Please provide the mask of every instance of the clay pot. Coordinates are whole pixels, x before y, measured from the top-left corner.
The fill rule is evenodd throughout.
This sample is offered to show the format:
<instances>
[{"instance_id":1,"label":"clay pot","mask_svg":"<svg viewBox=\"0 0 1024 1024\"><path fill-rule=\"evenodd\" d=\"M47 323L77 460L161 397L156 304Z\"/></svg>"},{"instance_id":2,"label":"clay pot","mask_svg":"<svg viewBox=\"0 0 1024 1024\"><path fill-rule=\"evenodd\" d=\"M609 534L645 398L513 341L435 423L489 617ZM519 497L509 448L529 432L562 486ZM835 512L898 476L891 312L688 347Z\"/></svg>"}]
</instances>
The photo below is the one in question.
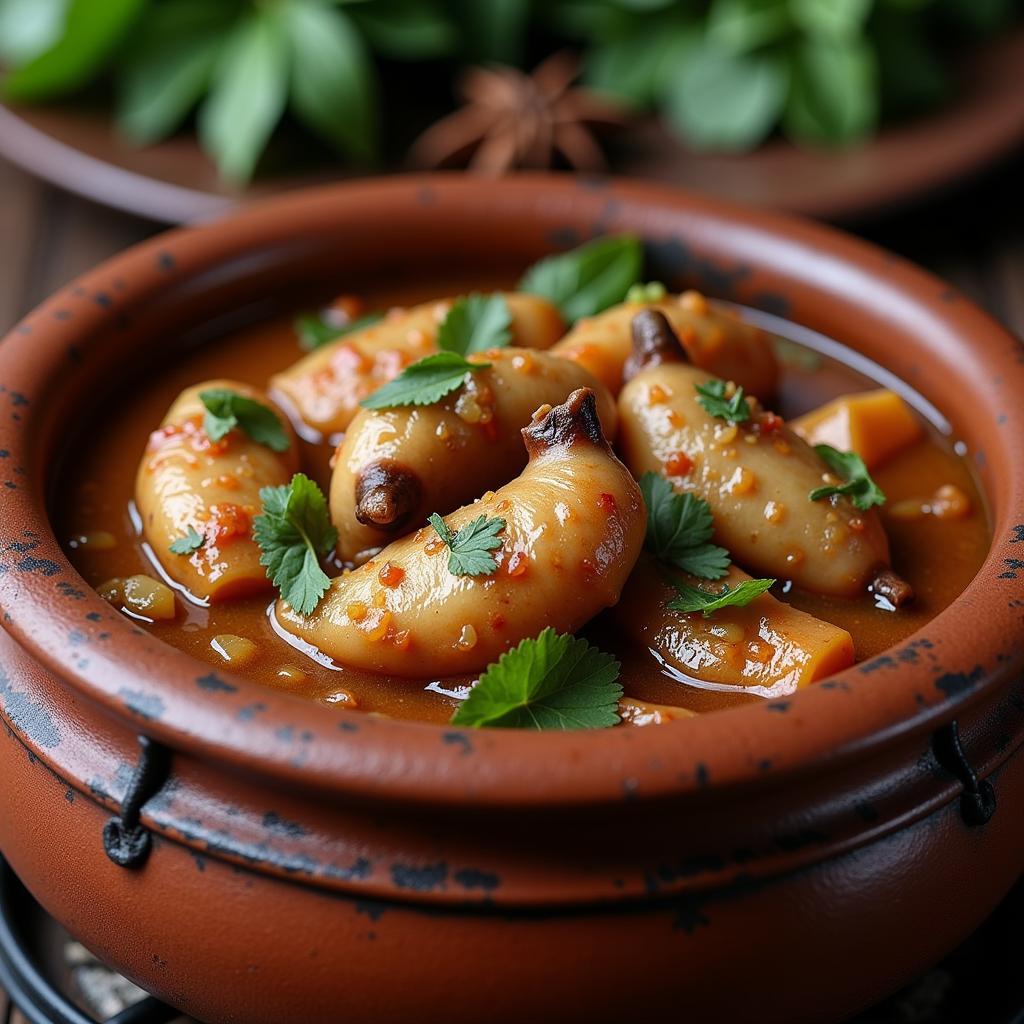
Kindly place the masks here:
<instances>
[{"instance_id":1,"label":"clay pot","mask_svg":"<svg viewBox=\"0 0 1024 1024\"><path fill-rule=\"evenodd\" d=\"M892 256L822 228L650 186L531 176L494 184L441 176L346 185L277 199L212 225L169 233L127 252L61 291L13 330L0 347L0 477L5 485L0 534L1 663L0 848L35 896L91 950L160 997L209 1022L589 1021L672 1019L797 1022L836 1019L890 991L950 949L983 919L1024 867L1024 714L1021 576L1024 564L1024 417L1021 346L950 288ZM550 249L627 228L649 242L652 277L778 312L848 344L897 373L941 409L970 449L990 504L995 538L981 573L956 602L904 645L798 695L654 728L567 734L461 730L366 718L300 700L198 663L152 638L101 601L72 569L51 532L46 505L64 447L90 408L144 361L214 336L224 317L258 315L300 281L338 282L348 271L413 276L427 263L522 266Z\"/></svg>"}]
</instances>

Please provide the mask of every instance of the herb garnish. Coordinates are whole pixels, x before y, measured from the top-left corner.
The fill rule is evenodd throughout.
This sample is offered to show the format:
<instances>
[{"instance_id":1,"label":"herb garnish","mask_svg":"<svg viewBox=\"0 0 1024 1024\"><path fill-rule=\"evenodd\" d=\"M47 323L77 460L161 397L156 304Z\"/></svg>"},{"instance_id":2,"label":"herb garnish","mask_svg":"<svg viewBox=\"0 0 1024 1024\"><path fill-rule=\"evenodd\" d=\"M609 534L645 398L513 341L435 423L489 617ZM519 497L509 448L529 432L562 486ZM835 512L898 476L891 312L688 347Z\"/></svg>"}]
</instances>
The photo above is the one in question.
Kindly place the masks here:
<instances>
[{"instance_id":1,"label":"herb garnish","mask_svg":"<svg viewBox=\"0 0 1024 1024\"><path fill-rule=\"evenodd\" d=\"M675 581L671 581L680 596L667 603L666 607L671 610L685 612L702 612L705 618L710 617L715 611L729 606L742 607L747 605L770 589L776 581L775 579L748 579L731 588L726 583L719 593L711 593L700 588Z\"/></svg>"},{"instance_id":2,"label":"herb garnish","mask_svg":"<svg viewBox=\"0 0 1024 1024\"><path fill-rule=\"evenodd\" d=\"M310 313L299 315L293 324L301 346L305 351L312 351L339 338L361 330L378 322L383 318L383 314L374 312L343 323L332 322L330 312Z\"/></svg>"},{"instance_id":3,"label":"herb garnish","mask_svg":"<svg viewBox=\"0 0 1024 1024\"><path fill-rule=\"evenodd\" d=\"M182 555L186 554L190 554L202 547L205 542L205 537L201 534L197 532L193 526L189 525L187 532L185 535L176 539L169 544L169 549L171 553Z\"/></svg>"},{"instance_id":4,"label":"herb garnish","mask_svg":"<svg viewBox=\"0 0 1024 1024\"><path fill-rule=\"evenodd\" d=\"M640 278L643 267L643 253L639 240L633 235L624 234L598 239L569 251L542 259L527 270L518 286L519 290L547 298L557 306L567 321L571 323L583 317L594 315L623 300L629 290Z\"/></svg>"},{"instance_id":5,"label":"herb garnish","mask_svg":"<svg viewBox=\"0 0 1024 1024\"><path fill-rule=\"evenodd\" d=\"M493 364L482 362L470 362L456 352L442 351L428 356L409 366L399 375L362 400L359 405L368 409L384 409L415 405L432 405L462 385L468 373L488 368Z\"/></svg>"},{"instance_id":6,"label":"herb garnish","mask_svg":"<svg viewBox=\"0 0 1024 1024\"><path fill-rule=\"evenodd\" d=\"M658 559L675 566L694 576L714 580L726 575L730 562L729 551L709 542L713 533L712 513L708 503L692 494L676 492L671 483L658 473L647 472L641 478L639 483L647 510L646 548Z\"/></svg>"},{"instance_id":7,"label":"herb garnish","mask_svg":"<svg viewBox=\"0 0 1024 1024\"><path fill-rule=\"evenodd\" d=\"M253 536L261 550L260 563L266 567L268 576L278 588L284 601L300 614L306 615L313 611L330 585L330 580L318 562L331 551L337 541L337 533L330 520L326 499L316 484L302 473L296 473L288 485L262 488L259 493L263 506L262 513L253 520Z\"/></svg>"},{"instance_id":8,"label":"herb garnish","mask_svg":"<svg viewBox=\"0 0 1024 1024\"><path fill-rule=\"evenodd\" d=\"M549 626L534 639L526 639L489 666L451 719L455 725L562 730L611 727L619 723L617 703L624 691L618 681L620 666L614 658L590 646L587 641L568 634L558 634Z\"/></svg>"},{"instance_id":9,"label":"herb garnish","mask_svg":"<svg viewBox=\"0 0 1024 1024\"><path fill-rule=\"evenodd\" d=\"M657 303L664 299L667 293L665 285L657 280L646 283L637 283L631 286L626 294L625 301L632 304Z\"/></svg>"},{"instance_id":10,"label":"herb garnish","mask_svg":"<svg viewBox=\"0 0 1024 1024\"><path fill-rule=\"evenodd\" d=\"M698 402L709 415L736 423L747 421L750 417L750 407L744 396L743 387L736 387L731 399L726 397L728 385L723 380L710 380L704 385L694 385L698 395Z\"/></svg>"},{"instance_id":11,"label":"herb garnish","mask_svg":"<svg viewBox=\"0 0 1024 1024\"><path fill-rule=\"evenodd\" d=\"M275 412L265 404L226 388L217 388L201 391L199 397L205 408L204 429L211 441L219 441L233 429L239 428L254 441L278 452L286 451L291 443L282 422Z\"/></svg>"},{"instance_id":12,"label":"herb garnish","mask_svg":"<svg viewBox=\"0 0 1024 1024\"><path fill-rule=\"evenodd\" d=\"M817 488L809 493L809 500L814 501L834 495L847 495L856 508L865 511L876 505L883 505L886 501L886 495L874 482L860 456L853 452L842 452L826 444L815 445L815 451L832 470L848 482L841 485L830 485Z\"/></svg>"},{"instance_id":13,"label":"herb garnish","mask_svg":"<svg viewBox=\"0 0 1024 1024\"><path fill-rule=\"evenodd\" d=\"M483 295L475 293L459 299L453 304L439 328L437 342L439 349L464 356L489 349L507 346L511 338L510 327L512 316L505 299L501 294Z\"/></svg>"},{"instance_id":14,"label":"herb garnish","mask_svg":"<svg viewBox=\"0 0 1024 1024\"><path fill-rule=\"evenodd\" d=\"M468 576L489 575L497 569L497 563L491 552L501 547L501 539L497 536L506 528L506 521L501 518L489 519L482 514L454 534L441 517L433 512L428 518L428 522L449 549L448 568L453 575Z\"/></svg>"}]
</instances>

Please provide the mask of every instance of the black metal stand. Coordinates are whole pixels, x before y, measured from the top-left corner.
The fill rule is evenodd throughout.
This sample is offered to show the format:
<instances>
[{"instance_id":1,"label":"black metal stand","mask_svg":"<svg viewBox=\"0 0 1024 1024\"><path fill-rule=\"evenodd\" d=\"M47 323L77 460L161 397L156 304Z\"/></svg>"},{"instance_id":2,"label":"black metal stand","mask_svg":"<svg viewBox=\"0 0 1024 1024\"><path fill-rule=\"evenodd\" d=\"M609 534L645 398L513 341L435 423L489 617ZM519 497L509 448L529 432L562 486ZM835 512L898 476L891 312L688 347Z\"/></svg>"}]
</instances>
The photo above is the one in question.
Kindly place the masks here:
<instances>
[{"instance_id":1,"label":"black metal stand","mask_svg":"<svg viewBox=\"0 0 1024 1024\"><path fill-rule=\"evenodd\" d=\"M70 1002L40 970L32 955L24 926L35 910L34 901L4 859L0 858L0 985L7 991L12 1003L31 1024L99 1024ZM100 1024L165 1024L179 1015L178 1011L154 998L148 996Z\"/></svg>"}]
</instances>

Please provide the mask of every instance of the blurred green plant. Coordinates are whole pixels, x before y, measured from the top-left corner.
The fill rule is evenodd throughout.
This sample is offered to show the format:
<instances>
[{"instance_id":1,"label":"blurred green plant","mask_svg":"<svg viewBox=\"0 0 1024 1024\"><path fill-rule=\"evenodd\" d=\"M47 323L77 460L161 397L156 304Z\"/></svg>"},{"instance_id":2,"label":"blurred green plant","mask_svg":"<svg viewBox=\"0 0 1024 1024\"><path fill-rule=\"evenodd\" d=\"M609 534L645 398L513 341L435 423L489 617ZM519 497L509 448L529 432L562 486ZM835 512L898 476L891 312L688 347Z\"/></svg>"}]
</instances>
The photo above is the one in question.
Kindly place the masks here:
<instances>
[{"instance_id":1,"label":"blurred green plant","mask_svg":"<svg viewBox=\"0 0 1024 1024\"><path fill-rule=\"evenodd\" d=\"M872 133L882 117L912 114L945 100L952 90L945 51L1004 27L1024 6L1024 0L101 0L0 0L0 61L7 70L0 91L7 101L29 103L66 97L103 78L114 82L118 124L126 138L145 145L172 135L195 112L199 141L226 180L245 183L286 111L355 164L371 166L379 154L380 62L446 60L441 73L448 74L456 63L520 63L571 39L582 46L586 84L639 111L658 111L684 140L695 148L740 151L756 146L778 127L799 144L845 145Z\"/></svg>"}]
</instances>

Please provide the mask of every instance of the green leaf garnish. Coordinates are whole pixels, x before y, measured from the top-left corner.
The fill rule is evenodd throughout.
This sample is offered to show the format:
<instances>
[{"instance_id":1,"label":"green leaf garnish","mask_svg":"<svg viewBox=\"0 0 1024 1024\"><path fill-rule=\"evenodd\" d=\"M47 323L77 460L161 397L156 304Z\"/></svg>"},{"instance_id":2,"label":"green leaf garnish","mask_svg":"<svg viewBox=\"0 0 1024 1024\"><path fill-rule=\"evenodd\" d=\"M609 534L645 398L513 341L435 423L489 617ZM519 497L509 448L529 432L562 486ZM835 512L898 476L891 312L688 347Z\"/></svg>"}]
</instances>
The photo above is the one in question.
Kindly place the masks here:
<instances>
[{"instance_id":1,"label":"green leaf garnish","mask_svg":"<svg viewBox=\"0 0 1024 1024\"><path fill-rule=\"evenodd\" d=\"M210 93L199 109L198 129L201 146L215 161L222 177L234 183L246 183L251 177L261 154L285 110L289 91L289 51L274 9L259 7L239 20L227 37L212 74Z\"/></svg>"},{"instance_id":2,"label":"green leaf garnish","mask_svg":"<svg viewBox=\"0 0 1024 1024\"><path fill-rule=\"evenodd\" d=\"M442 351L428 356L409 366L399 375L360 402L361 407L372 409L384 409L415 405L431 405L455 390L464 382L467 374L488 368L492 364L481 362L470 362L456 352Z\"/></svg>"},{"instance_id":3,"label":"green leaf garnish","mask_svg":"<svg viewBox=\"0 0 1024 1024\"><path fill-rule=\"evenodd\" d=\"M570 251L542 259L526 271L518 286L520 291L542 296L554 303L570 323L583 317L594 315L622 301L631 287L640 278L643 267L643 253L638 237L624 234L598 239Z\"/></svg>"},{"instance_id":4,"label":"green leaf garnish","mask_svg":"<svg viewBox=\"0 0 1024 1024\"><path fill-rule=\"evenodd\" d=\"M263 512L253 520L253 536L261 551L260 561L284 601L300 614L307 615L313 611L330 585L330 580L318 561L329 554L337 541L337 532L331 523L326 499L316 484L302 473L296 473L288 485L262 488L259 493Z\"/></svg>"},{"instance_id":5,"label":"green leaf garnish","mask_svg":"<svg viewBox=\"0 0 1024 1024\"><path fill-rule=\"evenodd\" d=\"M282 422L276 413L265 404L225 388L216 388L201 391L199 397L206 410L204 418L204 430L212 441L219 441L233 429L239 428L254 441L278 452L286 451L291 443Z\"/></svg>"},{"instance_id":6,"label":"green leaf garnish","mask_svg":"<svg viewBox=\"0 0 1024 1024\"><path fill-rule=\"evenodd\" d=\"M432 513L428 518L429 523L449 549L448 568L453 575L470 576L489 575L497 569L497 563L491 552L501 547L501 540L498 535L506 528L506 521L501 518L488 519L482 514L454 534L439 515Z\"/></svg>"},{"instance_id":7,"label":"green leaf garnish","mask_svg":"<svg viewBox=\"0 0 1024 1024\"><path fill-rule=\"evenodd\" d=\"M504 297L499 294L490 295L472 294L456 301L449 310L438 331L437 342L439 349L464 356L494 348L507 346L511 338L510 327L512 316Z\"/></svg>"},{"instance_id":8,"label":"green leaf garnish","mask_svg":"<svg viewBox=\"0 0 1024 1024\"><path fill-rule=\"evenodd\" d=\"M743 581L731 589L726 583L720 592L714 593L687 584L671 581L680 596L667 603L666 607L671 610L685 612L702 612L706 619L719 609L732 606L742 607L747 605L770 589L776 581L775 579L753 579Z\"/></svg>"},{"instance_id":9,"label":"green leaf garnish","mask_svg":"<svg viewBox=\"0 0 1024 1024\"><path fill-rule=\"evenodd\" d=\"M640 478L640 486L647 509L647 525L645 547L658 559L675 566L694 576L714 580L726 575L730 562L729 551L709 542L714 530L711 509L707 502L690 493L678 494L667 479L655 472L647 472Z\"/></svg>"},{"instance_id":10,"label":"green leaf garnish","mask_svg":"<svg viewBox=\"0 0 1024 1024\"><path fill-rule=\"evenodd\" d=\"M751 412L742 387L736 387L731 399L726 397L727 383L721 380L710 380L704 385L694 385L698 395L698 402L709 415L736 423L749 420Z\"/></svg>"},{"instance_id":11,"label":"green leaf garnish","mask_svg":"<svg viewBox=\"0 0 1024 1024\"><path fill-rule=\"evenodd\" d=\"M625 302L633 304L655 303L664 299L667 293L664 284L658 281L653 281L646 283L637 283L631 286L626 295Z\"/></svg>"},{"instance_id":12,"label":"green leaf garnish","mask_svg":"<svg viewBox=\"0 0 1024 1024\"><path fill-rule=\"evenodd\" d=\"M886 496L873 480L860 456L853 452L842 452L826 444L815 445L815 450L831 470L848 481L841 485L829 485L817 488L809 493L809 500L815 501L834 495L847 495L856 508L865 511L876 505L883 505L886 501Z\"/></svg>"},{"instance_id":13,"label":"green leaf garnish","mask_svg":"<svg viewBox=\"0 0 1024 1024\"><path fill-rule=\"evenodd\" d=\"M301 346L305 351L312 351L339 338L371 326L382 319L383 314L376 312L342 323L332 321L329 311L324 313L309 313L298 316L293 324Z\"/></svg>"},{"instance_id":14,"label":"green leaf garnish","mask_svg":"<svg viewBox=\"0 0 1024 1024\"><path fill-rule=\"evenodd\" d=\"M620 665L614 658L590 646L586 641L567 634L557 634L549 626L536 639L526 639L489 666L452 717L452 724L478 727L482 726L547 730L569 730L611 727L619 723L617 704L624 690L618 681Z\"/></svg>"},{"instance_id":15,"label":"green leaf garnish","mask_svg":"<svg viewBox=\"0 0 1024 1024\"><path fill-rule=\"evenodd\" d=\"M182 555L189 554L197 550L203 546L205 542L204 536L196 531L194 527L190 525L186 534L170 543L169 548L171 553Z\"/></svg>"}]
</instances>

